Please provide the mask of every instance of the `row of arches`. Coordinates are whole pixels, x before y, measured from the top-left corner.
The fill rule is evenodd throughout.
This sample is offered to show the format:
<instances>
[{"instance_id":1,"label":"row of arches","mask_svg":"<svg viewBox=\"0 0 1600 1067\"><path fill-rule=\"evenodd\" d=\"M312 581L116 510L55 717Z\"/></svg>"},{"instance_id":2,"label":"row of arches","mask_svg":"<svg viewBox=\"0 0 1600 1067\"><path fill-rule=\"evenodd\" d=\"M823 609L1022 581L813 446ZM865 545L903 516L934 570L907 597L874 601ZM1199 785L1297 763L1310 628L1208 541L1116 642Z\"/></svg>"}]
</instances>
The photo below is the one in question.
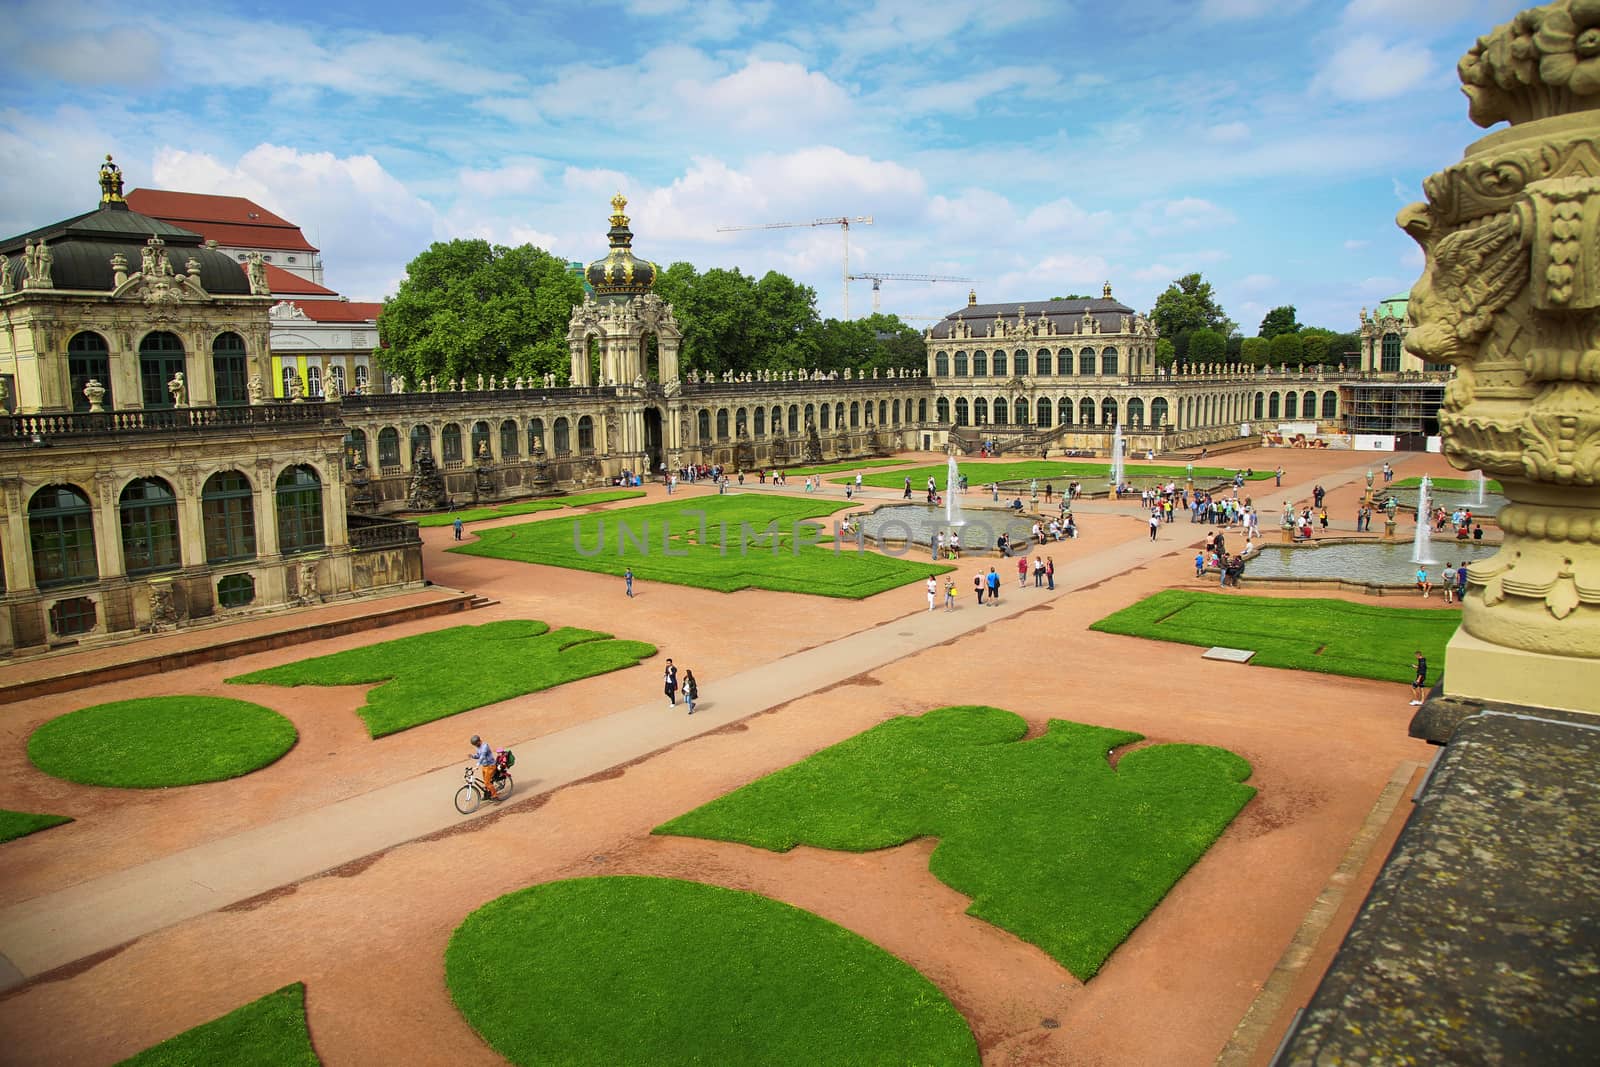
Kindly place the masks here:
<instances>
[{"instance_id":1,"label":"row of arches","mask_svg":"<svg viewBox=\"0 0 1600 1067\"><path fill-rule=\"evenodd\" d=\"M702 443L746 436L757 438L786 433L799 435L807 425L814 425L822 432L871 428L875 426L896 427L927 421L928 399L897 398L831 403L744 408L699 409L696 418L697 441Z\"/></svg>"},{"instance_id":2,"label":"row of arches","mask_svg":"<svg viewBox=\"0 0 1600 1067\"><path fill-rule=\"evenodd\" d=\"M137 349L140 404L149 409L173 407L174 401L167 384L180 372L192 380L186 349L177 334L157 329L141 337ZM91 404L82 391L90 379L97 380L106 391L102 404L109 410L117 407L108 343L103 335L88 330L79 332L68 340L67 353L70 398L74 410L87 411ZM211 344L211 376L216 404L224 406L248 404L249 359L246 343L240 335L231 331L218 332Z\"/></svg>"},{"instance_id":3,"label":"row of arches","mask_svg":"<svg viewBox=\"0 0 1600 1067\"><path fill-rule=\"evenodd\" d=\"M1035 425L1041 428L1053 426L1111 427L1120 422L1131 427L1143 427L1148 416L1149 426L1158 427L1168 424L1170 416L1169 402L1163 396L1152 399L1147 413L1143 398L1130 398L1122 408L1114 397L1105 397L1098 402L1089 396L1080 399L1039 397L1031 404L1022 396L1009 401L1004 397L987 398L939 397L936 407L937 420L946 424L953 420L957 426L980 425Z\"/></svg>"},{"instance_id":4,"label":"row of arches","mask_svg":"<svg viewBox=\"0 0 1600 1067\"><path fill-rule=\"evenodd\" d=\"M92 583L101 579L95 510L88 493L75 484L63 483L42 487L29 498L27 517L33 579L36 588L47 589ZM183 566L181 509L195 506L193 501L180 502L170 483L160 477L140 477L125 483L118 496L116 522L122 575L139 576L177 570ZM256 488L247 474L231 469L214 472L205 480L198 503L205 562L214 566L257 558ZM310 465L292 465L275 478L271 503L278 553L297 554L326 547L322 479Z\"/></svg>"},{"instance_id":5,"label":"row of arches","mask_svg":"<svg viewBox=\"0 0 1600 1067\"><path fill-rule=\"evenodd\" d=\"M596 422L593 416L583 415L574 420L567 416L560 416L547 426L543 418L530 418L524 426L515 419L501 419L497 428L488 420L477 420L469 424L449 421L440 428L436 451L433 427L420 423L412 426L407 436L409 457L424 450L444 464L466 463L467 459L486 456L500 460L513 460L522 455L525 446L529 456L544 450L560 456L573 452L574 430L578 453L592 453L595 449ZM384 426L377 434L377 464L381 471L402 467L401 430L394 426ZM346 465L372 465L371 444L366 430L352 427L345 439Z\"/></svg>"},{"instance_id":6,"label":"row of arches","mask_svg":"<svg viewBox=\"0 0 1600 1067\"><path fill-rule=\"evenodd\" d=\"M1048 349L1040 348L1030 356L1026 350L1018 349L1013 352L976 350L969 354L966 350L936 351L934 358L934 376L939 377L958 377L1067 376L1115 375L1119 373L1119 352L1115 346L1106 346L1098 350L1086 345L1076 352L1069 348L1062 348L1053 353Z\"/></svg>"}]
</instances>

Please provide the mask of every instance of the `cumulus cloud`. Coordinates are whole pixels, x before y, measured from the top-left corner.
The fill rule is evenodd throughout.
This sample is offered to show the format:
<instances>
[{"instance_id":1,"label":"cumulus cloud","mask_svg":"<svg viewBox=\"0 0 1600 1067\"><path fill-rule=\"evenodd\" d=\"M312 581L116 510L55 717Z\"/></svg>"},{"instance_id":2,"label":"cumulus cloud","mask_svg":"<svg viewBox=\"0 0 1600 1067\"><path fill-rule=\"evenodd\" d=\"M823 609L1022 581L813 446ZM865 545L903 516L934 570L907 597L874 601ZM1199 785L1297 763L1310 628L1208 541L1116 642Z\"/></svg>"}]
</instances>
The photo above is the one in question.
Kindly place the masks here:
<instances>
[{"instance_id":1,"label":"cumulus cloud","mask_svg":"<svg viewBox=\"0 0 1600 1067\"><path fill-rule=\"evenodd\" d=\"M1431 52L1426 48L1402 39L1388 39L1373 33L1362 33L1349 38L1331 55L1312 81L1310 89L1351 101L1368 102L1392 98L1415 88L1434 72L1435 62Z\"/></svg>"}]
</instances>

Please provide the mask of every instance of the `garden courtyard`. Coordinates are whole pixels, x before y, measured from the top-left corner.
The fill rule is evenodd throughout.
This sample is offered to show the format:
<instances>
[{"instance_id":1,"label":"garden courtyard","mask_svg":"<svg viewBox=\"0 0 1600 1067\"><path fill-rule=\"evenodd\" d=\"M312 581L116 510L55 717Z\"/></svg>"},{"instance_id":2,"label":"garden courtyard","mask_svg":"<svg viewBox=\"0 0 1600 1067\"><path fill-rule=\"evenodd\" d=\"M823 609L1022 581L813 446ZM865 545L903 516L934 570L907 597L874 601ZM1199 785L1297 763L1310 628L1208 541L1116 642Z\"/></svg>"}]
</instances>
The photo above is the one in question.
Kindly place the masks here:
<instances>
[{"instance_id":1,"label":"garden courtyard","mask_svg":"<svg viewBox=\"0 0 1600 1067\"><path fill-rule=\"evenodd\" d=\"M323 1064L584 1062L555 1050L620 1040L592 1062L916 1062L1010 1064L1263 1064L1325 967L1403 821L1431 748L1407 737L1409 689L1392 679L1203 660L1195 644L1090 629L1097 622L1167 590L1216 593L1191 564L1205 529L1181 515L1152 542L1138 502L1082 501L1075 510L1082 537L1050 546L1057 589L1019 588L1013 560L974 555L955 564L956 611L926 611L927 552L861 561L820 544L805 561L867 588L800 592L811 579L784 542L782 576L762 588L763 543L753 547L729 582L712 560L639 561L631 600L614 565L551 566L563 529L670 502L659 485L642 497L469 521L461 548L448 525L423 530L429 579L491 600L489 606L13 702L0 711L0 809L72 819L0 843L0 1064L113 1064L266 997L295 1028L302 982L305 1032ZM73 726L95 730L153 698L176 730L230 700L258 708L262 736L236 777L72 773ZM1250 483L1268 538L1279 506L1325 486L1336 532L1349 533L1369 455L1277 449L1212 456L1210 464L1288 474ZM711 486L682 486L671 502L806 516L824 522L900 499L901 466L864 467L864 494L753 484L719 498ZM472 734L517 753L513 796L468 818L452 808ZM1380 607L1452 612L1442 601L1249 586L1238 595L1357 604L1376 631L1364 659L1406 670L1413 647L1382 647ZM1010 814L998 782L1017 774L1072 775L1081 788L1041 791ZM700 710L668 706L660 688L666 657L700 679ZM998 607L973 603L972 576L995 565L1003 580ZM930 757L893 764L895 732L930 735ZM1399 477L1450 474L1438 456L1402 455ZM785 966L740 969L737 948L755 939ZM94 751L98 763L164 762L131 744ZM1080 829L1137 810L1157 814L1100 839ZM549 1004L569 1031L535 1036L518 1029ZM1053 918L1029 902L1069 881ZM0 686L38 664L0 665ZM896 457L919 473L942 456Z\"/></svg>"}]
</instances>

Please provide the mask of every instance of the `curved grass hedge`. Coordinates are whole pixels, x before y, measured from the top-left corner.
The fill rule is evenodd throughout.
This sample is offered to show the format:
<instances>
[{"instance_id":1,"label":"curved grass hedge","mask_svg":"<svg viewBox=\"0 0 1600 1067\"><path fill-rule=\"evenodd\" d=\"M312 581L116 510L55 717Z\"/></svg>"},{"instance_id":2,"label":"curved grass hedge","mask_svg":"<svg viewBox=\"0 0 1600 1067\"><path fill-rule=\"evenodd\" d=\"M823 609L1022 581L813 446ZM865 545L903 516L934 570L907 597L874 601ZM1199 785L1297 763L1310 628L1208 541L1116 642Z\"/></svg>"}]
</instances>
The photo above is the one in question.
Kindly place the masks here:
<instances>
[{"instance_id":1,"label":"curved grass hedge","mask_svg":"<svg viewBox=\"0 0 1600 1067\"><path fill-rule=\"evenodd\" d=\"M154 788L195 784L234 778L269 765L287 753L297 740L297 731L287 718L268 708L241 700L200 696L164 696L102 704L71 712L42 724L28 739L28 757L40 770L59 778L82 784L135 788Z\"/></svg>"},{"instance_id":2,"label":"curved grass hedge","mask_svg":"<svg viewBox=\"0 0 1600 1067\"><path fill-rule=\"evenodd\" d=\"M674 879L630 876L553 881L504 896L471 913L453 935L446 952L446 981L458 1009L495 1050L514 1064L672 1065L677 1064L978 1064L977 1045L964 1019L939 989L913 968L865 939L812 913L756 894Z\"/></svg>"}]
</instances>

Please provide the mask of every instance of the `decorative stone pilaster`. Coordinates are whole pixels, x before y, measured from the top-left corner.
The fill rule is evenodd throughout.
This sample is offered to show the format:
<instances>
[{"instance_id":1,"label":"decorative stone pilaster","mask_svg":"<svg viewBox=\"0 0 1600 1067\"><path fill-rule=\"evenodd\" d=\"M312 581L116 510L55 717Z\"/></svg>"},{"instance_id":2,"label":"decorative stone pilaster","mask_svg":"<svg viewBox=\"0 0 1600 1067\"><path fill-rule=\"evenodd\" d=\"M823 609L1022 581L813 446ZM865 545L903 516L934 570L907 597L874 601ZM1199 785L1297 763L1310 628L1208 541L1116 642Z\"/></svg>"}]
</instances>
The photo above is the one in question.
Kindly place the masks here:
<instances>
[{"instance_id":1,"label":"decorative stone pilaster","mask_svg":"<svg viewBox=\"0 0 1600 1067\"><path fill-rule=\"evenodd\" d=\"M1445 685L1449 695L1593 711L1600 686L1600 110L1600 2L1563 0L1524 12L1477 43L1458 65L1474 121L1485 127L1504 120L1512 125L1469 146L1462 162L1424 181L1428 202L1407 207L1398 220L1426 252L1426 270L1412 290L1406 349L1421 358L1458 367L1440 416L1444 455L1459 469L1481 469L1500 481L1510 502L1497 518L1506 538L1499 554L1470 566L1463 624L1447 655Z\"/></svg>"}]
</instances>

